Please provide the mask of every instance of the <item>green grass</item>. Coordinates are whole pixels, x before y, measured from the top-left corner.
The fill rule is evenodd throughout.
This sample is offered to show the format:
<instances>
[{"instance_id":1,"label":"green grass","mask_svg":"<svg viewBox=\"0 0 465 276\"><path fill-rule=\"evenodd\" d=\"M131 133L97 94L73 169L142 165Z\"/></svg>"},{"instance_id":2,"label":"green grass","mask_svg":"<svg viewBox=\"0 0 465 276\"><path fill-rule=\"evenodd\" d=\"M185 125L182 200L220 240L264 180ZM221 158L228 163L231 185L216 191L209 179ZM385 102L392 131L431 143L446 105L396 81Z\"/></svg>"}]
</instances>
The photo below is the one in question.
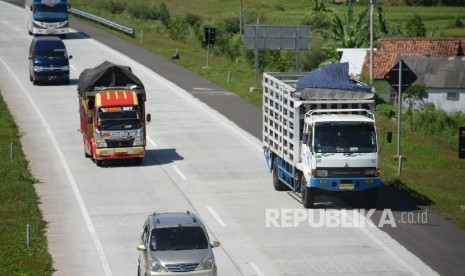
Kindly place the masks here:
<instances>
[{"instance_id":1,"label":"green grass","mask_svg":"<svg viewBox=\"0 0 465 276\"><path fill-rule=\"evenodd\" d=\"M38 207L38 200L33 185L38 185L28 169L28 163L21 149L20 138L17 127L0 93L0 135L0 275L51 275L53 271L52 260L47 248L47 240L44 232L46 227ZM28 251L26 240L26 231L28 223L30 227L30 247ZM12 143L14 148L12 160L10 151Z\"/></svg>"},{"instance_id":2,"label":"green grass","mask_svg":"<svg viewBox=\"0 0 465 276\"><path fill-rule=\"evenodd\" d=\"M460 226L465 228L465 210L460 206L465 206L465 160L458 159L458 150L441 142L435 141L418 133L410 131L406 126L401 129L401 155L407 157L402 165L401 178L398 177L398 161L391 158L397 154L397 134L394 135L393 143L389 144L385 144L380 156L380 165L383 170L382 178L385 182L406 187L416 192L412 194L419 194L429 199L432 203L431 207ZM397 126L396 122L389 120L381 116L377 116L378 130L385 129L392 131L396 134ZM422 204L422 200L418 199L417 204Z\"/></svg>"}]
</instances>

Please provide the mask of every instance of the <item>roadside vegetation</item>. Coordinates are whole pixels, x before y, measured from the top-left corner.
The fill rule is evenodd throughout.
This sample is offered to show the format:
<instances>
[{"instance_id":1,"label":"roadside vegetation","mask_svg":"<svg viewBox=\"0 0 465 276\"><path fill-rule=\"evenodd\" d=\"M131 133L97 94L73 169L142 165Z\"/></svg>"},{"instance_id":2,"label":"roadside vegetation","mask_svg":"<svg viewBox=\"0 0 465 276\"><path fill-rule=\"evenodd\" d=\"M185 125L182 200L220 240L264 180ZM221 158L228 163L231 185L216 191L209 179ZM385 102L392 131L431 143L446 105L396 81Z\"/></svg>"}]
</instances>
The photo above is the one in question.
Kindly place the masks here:
<instances>
[{"instance_id":1,"label":"roadside vegetation","mask_svg":"<svg viewBox=\"0 0 465 276\"><path fill-rule=\"evenodd\" d=\"M13 118L9 113L0 91L0 145L0 275L51 275L53 271L52 259L48 251L45 230L46 225L42 218L38 205L38 200L33 185L39 185L28 169L28 163L21 149L20 134ZM28 250L26 230L28 224L30 228L30 245ZM13 144L13 153L10 151Z\"/></svg>"},{"instance_id":2,"label":"roadside vegetation","mask_svg":"<svg viewBox=\"0 0 465 276\"><path fill-rule=\"evenodd\" d=\"M397 153L397 124L394 117L387 118L382 107L378 106L377 126L381 136L383 129L394 132L392 144L385 143L380 155L380 162L382 170L382 177L384 182L395 186L410 193L418 205L427 205L454 222L461 227L465 229L465 159L458 159L458 145L459 126L465 126L465 114L459 112L452 114L446 114L441 111L433 112L433 107L429 106L414 116L415 125L419 130L412 130L406 122L410 119L404 115L401 130L401 153L406 159L402 164L401 178L398 177L398 160L393 158Z\"/></svg>"}]
</instances>

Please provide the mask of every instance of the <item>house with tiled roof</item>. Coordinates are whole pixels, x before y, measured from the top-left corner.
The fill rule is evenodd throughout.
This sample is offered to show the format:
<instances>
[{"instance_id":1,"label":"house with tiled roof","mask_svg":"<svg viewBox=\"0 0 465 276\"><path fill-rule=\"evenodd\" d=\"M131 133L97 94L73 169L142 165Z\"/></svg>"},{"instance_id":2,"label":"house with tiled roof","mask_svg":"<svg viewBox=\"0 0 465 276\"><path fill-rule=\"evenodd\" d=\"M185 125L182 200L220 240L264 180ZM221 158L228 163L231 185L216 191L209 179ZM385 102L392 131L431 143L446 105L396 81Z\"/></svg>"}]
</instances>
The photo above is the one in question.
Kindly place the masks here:
<instances>
[{"instance_id":1,"label":"house with tiled roof","mask_svg":"<svg viewBox=\"0 0 465 276\"><path fill-rule=\"evenodd\" d=\"M404 61L417 76L417 79L415 83L423 84L426 88L426 98L423 99L424 103L433 103L436 108L442 109L448 112L454 112L458 111L465 112L465 56L459 57L432 57L410 58L403 58Z\"/></svg>"},{"instance_id":2,"label":"house with tiled roof","mask_svg":"<svg viewBox=\"0 0 465 276\"><path fill-rule=\"evenodd\" d=\"M465 38L379 38L376 51L374 51L373 76L374 81L384 80L385 75L392 69L399 59L403 59L411 69L417 76L416 84L421 84L426 86L427 98L423 99L425 103L432 103L438 108L440 108L448 112L459 111L465 112L465 59L464 54ZM364 62L363 76L369 76L369 61L370 57L368 54ZM392 91L391 98L397 93Z\"/></svg>"},{"instance_id":3,"label":"house with tiled roof","mask_svg":"<svg viewBox=\"0 0 465 276\"><path fill-rule=\"evenodd\" d=\"M455 57L464 55L465 38L418 38L382 38L378 40L378 44L375 52L374 52L373 75L374 80L382 80L386 74L397 62L399 58L416 57ZM366 57L364 68L364 74L369 74L369 56Z\"/></svg>"}]
</instances>

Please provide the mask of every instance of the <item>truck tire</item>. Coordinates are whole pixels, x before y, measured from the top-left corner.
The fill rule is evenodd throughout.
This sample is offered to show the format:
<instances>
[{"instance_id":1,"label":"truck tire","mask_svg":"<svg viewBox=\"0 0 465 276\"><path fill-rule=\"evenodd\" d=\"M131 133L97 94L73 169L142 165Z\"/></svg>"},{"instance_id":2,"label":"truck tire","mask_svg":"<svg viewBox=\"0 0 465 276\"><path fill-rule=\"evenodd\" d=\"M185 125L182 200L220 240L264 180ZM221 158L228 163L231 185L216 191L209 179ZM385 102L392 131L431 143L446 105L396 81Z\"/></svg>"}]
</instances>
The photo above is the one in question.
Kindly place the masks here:
<instances>
[{"instance_id":1,"label":"truck tire","mask_svg":"<svg viewBox=\"0 0 465 276\"><path fill-rule=\"evenodd\" d=\"M378 199L378 188L373 188L375 189L370 189L364 192L364 199L363 204L364 202L364 207L369 209L371 208L375 208L377 207Z\"/></svg>"},{"instance_id":2,"label":"truck tire","mask_svg":"<svg viewBox=\"0 0 465 276\"><path fill-rule=\"evenodd\" d=\"M283 191L287 190L287 186L278 178L278 170L277 159L275 158L273 162L273 185L276 191Z\"/></svg>"},{"instance_id":3,"label":"truck tire","mask_svg":"<svg viewBox=\"0 0 465 276\"><path fill-rule=\"evenodd\" d=\"M103 160L99 160L95 159L95 162L98 167L102 167L103 165Z\"/></svg>"},{"instance_id":4,"label":"truck tire","mask_svg":"<svg viewBox=\"0 0 465 276\"><path fill-rule=\"evenodd\" d=\"M303 207L308 208L312 208L314 205L314 196L310 188L306 186L306 181L304 175L302 174L300 178L301 194L301 198Z\"/></svg>"},{"instance_id":5,"label":"truck tire","mask_svg":"<svg viewBox=\"0 0 465 276\"><path fill-rule=\"evenodd\" d=\"M85 147L84 148L84 154L85 158L89 158L92 156L86 152Z\"/></svg>"}]
</instances>

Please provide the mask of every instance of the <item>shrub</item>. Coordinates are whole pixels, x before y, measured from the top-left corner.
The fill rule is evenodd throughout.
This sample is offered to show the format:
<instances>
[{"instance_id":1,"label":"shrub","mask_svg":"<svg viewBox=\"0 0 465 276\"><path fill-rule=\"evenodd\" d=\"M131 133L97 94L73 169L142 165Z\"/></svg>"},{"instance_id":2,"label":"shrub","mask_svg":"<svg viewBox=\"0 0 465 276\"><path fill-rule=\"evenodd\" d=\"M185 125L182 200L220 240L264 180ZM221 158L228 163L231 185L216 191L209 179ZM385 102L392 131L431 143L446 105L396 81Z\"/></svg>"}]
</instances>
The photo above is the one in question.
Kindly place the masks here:
<instances>
[{"instance_id":1,"label":"shrub","mask_svg":"<svg viewBox=\"0 0 465 276\"><path fill-rule=\"evenodd\" d=\"M459 127L465 125L465 114L461 112L448 113L441 109L436 109L432 103L426 105L424 109L417 113L414 118L414 123L416 130L437 140L442 141L451 146L458 146L458 133Z\"/></svg>"},{"instance_id":2,"label":"shrub","mask_svg":"<svg viewBox=\"0 0 465 276\"><path fill-rule=\"evenodd\" d=\"M160 4L158 15L159 18L166 27L169 27L170 20L171 16L169 11L165 3L164 2Z\"/></svg>"},{"instance_id":3,"label":"shrub","mask_svg":"<svg viewBox=\"0 0 465 276\"><path fill-rule=\"evenodd\" d=\"M394 117L396 113L396 109L393 105L389 104L380 104L376 106L376 114L387 118L392 118Z\"/></svg>"},{"instance_id":4,"label":"shrub","mask_svg":"<svg viewBox=\"0 0 465 276\"><path fill-rule=\"evenodd\" d=\"M455 18L455 20L453 22L449 23L447 27L450 28L463 28L464 26L463 22L458 18Z\"/></svg>"},{"instance_id":5,"label":"shrub","mask_svg":"<svg viewBox=\"0 0 465 276\"><path fill-rule=\"evenodd\" d=\"M184 19L185 23L192 27L194 27L198 26L202 23L202 19L199 15L190 13L187 13Z\"/></svg>"},{"instance_id":6,"label":"shrub","mask_svg":"<svg viewBox=\"0 0 465 276\"><path fill-rule=\"evenodd\" d=\"M136 0L130 3L132 4L128 6L127 10L130 15L135 18L142 19L157 20L158 18L158 12L157 8L153 2L151 3L147 3L147 1L141 0Z\"/></svg>"},{"instance_id":7,"label":"shrub","mask_svg":"<svg viewBox=\"0 0 465 276\"><path fill-rule=\"evenodd\" d=\"M178 18L173 18L170 20L169 29L168 27L169 34L171 39L184 42L189 32L189 28L185 21Z\"/></svg>"},{"instance_id":8,"label":"shrub","mask_svg":"<svg viewBox=\"0 0 465 276\"><path fill-rule=\"evenodd\" d=\"M125 11L127 4L126 0L106 0L104 3L105 7L113 14L120 14L124 11Z\"/></svg>"}]
</instances>

